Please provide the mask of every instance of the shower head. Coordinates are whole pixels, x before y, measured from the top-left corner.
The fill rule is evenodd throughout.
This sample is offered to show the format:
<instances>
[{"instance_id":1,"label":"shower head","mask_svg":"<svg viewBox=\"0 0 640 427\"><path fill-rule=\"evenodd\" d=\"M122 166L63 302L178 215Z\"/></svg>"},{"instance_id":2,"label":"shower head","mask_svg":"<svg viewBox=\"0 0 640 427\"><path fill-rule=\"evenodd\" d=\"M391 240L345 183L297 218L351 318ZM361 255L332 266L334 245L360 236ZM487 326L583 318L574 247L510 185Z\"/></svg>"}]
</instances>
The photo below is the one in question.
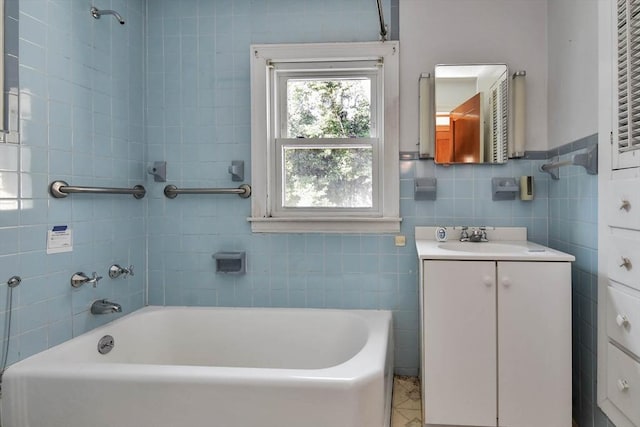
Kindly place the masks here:
<instances>
[{"instance_id":1,"label":"shower head","mask_svg":"<svg viewBox=\"0 0 640 427\"><path fill-rule=\"evenodd\" d=\"M120 14L113 10L99 10L95 6L91 7L90 12L95 19L99 19L103 15L113 15L118 22L122 25L126 23Z\"/></svg>"}]
</instances>

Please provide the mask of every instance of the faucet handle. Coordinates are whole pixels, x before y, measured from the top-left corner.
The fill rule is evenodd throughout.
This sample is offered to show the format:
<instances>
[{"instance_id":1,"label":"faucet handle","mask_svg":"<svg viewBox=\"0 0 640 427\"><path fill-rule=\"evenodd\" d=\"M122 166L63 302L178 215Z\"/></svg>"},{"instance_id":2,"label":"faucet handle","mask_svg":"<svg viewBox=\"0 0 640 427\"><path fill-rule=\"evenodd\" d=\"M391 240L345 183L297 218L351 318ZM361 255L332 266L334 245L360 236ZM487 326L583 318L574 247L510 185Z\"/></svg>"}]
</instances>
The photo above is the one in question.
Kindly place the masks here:
<instances>
[{"instance_id":1,"label":"faucet handle","mask_svg":"<svg viewBox=\"0 0 640 427\"><path fill-rule=\"evenodd\" d=\"M81 286L86 283L92 283L95 288L98 281L102 279L102 276L97 276L97 272L93 272L91 279L82 272L77 272L73 274L70 280L71 286L75 288L79 288Z\"/></svg>"},{"instance_id":2,"label":"faucet handle","mask_svg":"<svg viewBox=\"0 0 640 427\"><path fill-rule=\"evenodd\" d=\"M96 272L93 272L91 278L87 280L87 283L92 283L94 288L97 286L98 281L102 279L102 276L98 276Z\"/></svg>"},{"instance_id":3,"label":"faucet handle","mask_svg":"<svg viewBox=\"0 0 640 427\"><path fill-rule=\"evenodd\" d=\"M486 229L486 226L480 226L479 229L481 233L481 240L484 241L488 241Z\"/></svg>"},{"instance_id":4,"label":"faucet handle","mask_svg":"<svg viewBox=\"0 0 640 427\"><path fill-rule=\"evenodd\" d=\"M133 269L133 265L131 265L127 268L123 268L118 264L113 264L109 269L109 277L113 279L117 278L121 275L124 275L125 278L129 275L133 276L134 274Z\"/></svg>"},{"instance_id":5,"label":"faucet handle","mask_svg":"<svg viewBox=\"0 0 640 427\"><path fill-rule=\"evenodd\" d=\"M462 226L461 229L460 237L460 241L467 241L469 240L469 236L467 230L468 230L468 226Z\"/></svg>"}]
</instances>

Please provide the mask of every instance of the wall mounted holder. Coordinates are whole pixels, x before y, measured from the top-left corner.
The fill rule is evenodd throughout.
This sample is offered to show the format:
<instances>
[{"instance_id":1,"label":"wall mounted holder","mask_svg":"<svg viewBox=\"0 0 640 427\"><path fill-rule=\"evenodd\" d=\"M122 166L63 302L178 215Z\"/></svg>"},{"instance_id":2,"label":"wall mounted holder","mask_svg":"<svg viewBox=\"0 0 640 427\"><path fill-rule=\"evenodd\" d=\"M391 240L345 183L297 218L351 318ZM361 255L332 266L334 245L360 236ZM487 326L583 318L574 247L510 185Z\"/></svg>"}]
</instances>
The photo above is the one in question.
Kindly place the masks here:
<instances>
[{"instance_id":1,"label":"wall mounted holder","mask_svg":"<svg viewBox=\"0 0 640 427\"><path fill-rule=\"evenodd\" d=\"M216 263L216 273L233 274L245 274L246 270L246 253L244 252L218 252L212 255Z\"/></svg>"},{"instance_id":2,"label":"wall mounted holder","mask_svg":"<svg viewBox=\"0 0 640 427\"><path fill-rule=\"evenodd\" d=\"M559 173L558 169L563 166L572 165L583 166L586 170L587 174L594 175L598 174L598 145L591 145L584 153L574 154L570 160L560 162L558 156L554 157L551 162L540 166L540 171L549 173L554 180L559 180Z\"/></svg>"},{"instance_id":3,"label":"wall mounted holder","mask_svg":"<svg viewBox=\"0 0 640 427\"><path fill-rule=\"evenodd\" d=\"M244 180L244 161L237 161L233 160L231 166L229 166L228 171L232 176L232 181L234 181L239 182Z\"/></svg>"},{"instance_id":4,"label":"wall mounted holder","mask_svg":"<svg viewBox=\"0 0 640 427\"><path fill-rule=\"evenodd\" d=\"M423 178L415 178L414 183L414 200L436 200L437 192L437 178L431 177L427 177Z\"/></svg>"},{"instance_id":5,"label":"wall mounted holder","mask_svg":"<svg viewBox=\"0 0 640 427\"><path fill-rule=\"evenodd\" d=\"M155 161L152 166L149 166L147 170L148 174L153 175L155 182L167 182L167 161Z\"/></svg>"},{"instance_id":6,"label":"wall mounted holder","mask_svg":"<svg viewBox=\"0 0 640 427\"><path fill-rule=\"evenodd\" d=\"M516 195L519 191L519 186L515 178L506 177L508 178L493 177L492 180L492 200L495 201L511 200L515 200Z\"/></svg>"}]
</instances>

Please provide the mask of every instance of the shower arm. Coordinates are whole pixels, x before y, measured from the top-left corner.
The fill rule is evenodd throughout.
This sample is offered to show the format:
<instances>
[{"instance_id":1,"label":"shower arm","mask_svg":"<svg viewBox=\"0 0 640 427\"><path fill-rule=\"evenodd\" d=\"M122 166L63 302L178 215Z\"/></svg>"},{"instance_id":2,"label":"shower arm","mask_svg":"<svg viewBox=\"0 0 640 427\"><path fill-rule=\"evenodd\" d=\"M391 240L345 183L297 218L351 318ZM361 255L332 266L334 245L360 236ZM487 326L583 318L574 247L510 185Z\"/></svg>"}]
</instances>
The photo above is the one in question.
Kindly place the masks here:
<instances>
[{"instance_id":1,"label":"shower arm","mask_svg":"<svg viewBox=\"0 0 640 427\"><path fill-rule=\"evenodd\" d=\"M99 18L103 15L113 15L118 22L122 25L126 24L125 23L124 19L122 17L119 13L113 10L101 10L97 8L93 5L90 10L91 15L96 19L101 19Z\"/></svg>"}]
</instances>

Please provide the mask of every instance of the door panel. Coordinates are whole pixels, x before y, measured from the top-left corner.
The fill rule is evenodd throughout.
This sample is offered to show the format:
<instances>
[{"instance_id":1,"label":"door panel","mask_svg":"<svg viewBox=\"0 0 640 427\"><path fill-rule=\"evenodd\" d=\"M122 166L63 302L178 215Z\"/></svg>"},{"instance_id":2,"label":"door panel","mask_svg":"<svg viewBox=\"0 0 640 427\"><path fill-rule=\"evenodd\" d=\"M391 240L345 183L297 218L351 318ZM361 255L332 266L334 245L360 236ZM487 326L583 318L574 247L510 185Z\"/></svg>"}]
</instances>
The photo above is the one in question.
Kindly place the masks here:
<instances>
[{"instance_id":1,"label":"door panel","mask_svg":"<svg viewBox=\"0 0 640 427\"><path fill-rule=\"evenodd\" d=\"M498 262L498 420L501 427L571 427L572 392L571 385L571 280L570 263L558 262Z\"/></svg>"},{"instance_id":2,"label":"door panel","mask_svg":"<svg viewBox=\"0 0 640 427\"><path fill-rule=\"evenodd\" d=\"M423 394L425 414L424 419L426 424L440 424L486 426L496 426L496 311L495 262L457 261L424 261L423 269L424 327Z\"/></svg>"}]
</instances>

